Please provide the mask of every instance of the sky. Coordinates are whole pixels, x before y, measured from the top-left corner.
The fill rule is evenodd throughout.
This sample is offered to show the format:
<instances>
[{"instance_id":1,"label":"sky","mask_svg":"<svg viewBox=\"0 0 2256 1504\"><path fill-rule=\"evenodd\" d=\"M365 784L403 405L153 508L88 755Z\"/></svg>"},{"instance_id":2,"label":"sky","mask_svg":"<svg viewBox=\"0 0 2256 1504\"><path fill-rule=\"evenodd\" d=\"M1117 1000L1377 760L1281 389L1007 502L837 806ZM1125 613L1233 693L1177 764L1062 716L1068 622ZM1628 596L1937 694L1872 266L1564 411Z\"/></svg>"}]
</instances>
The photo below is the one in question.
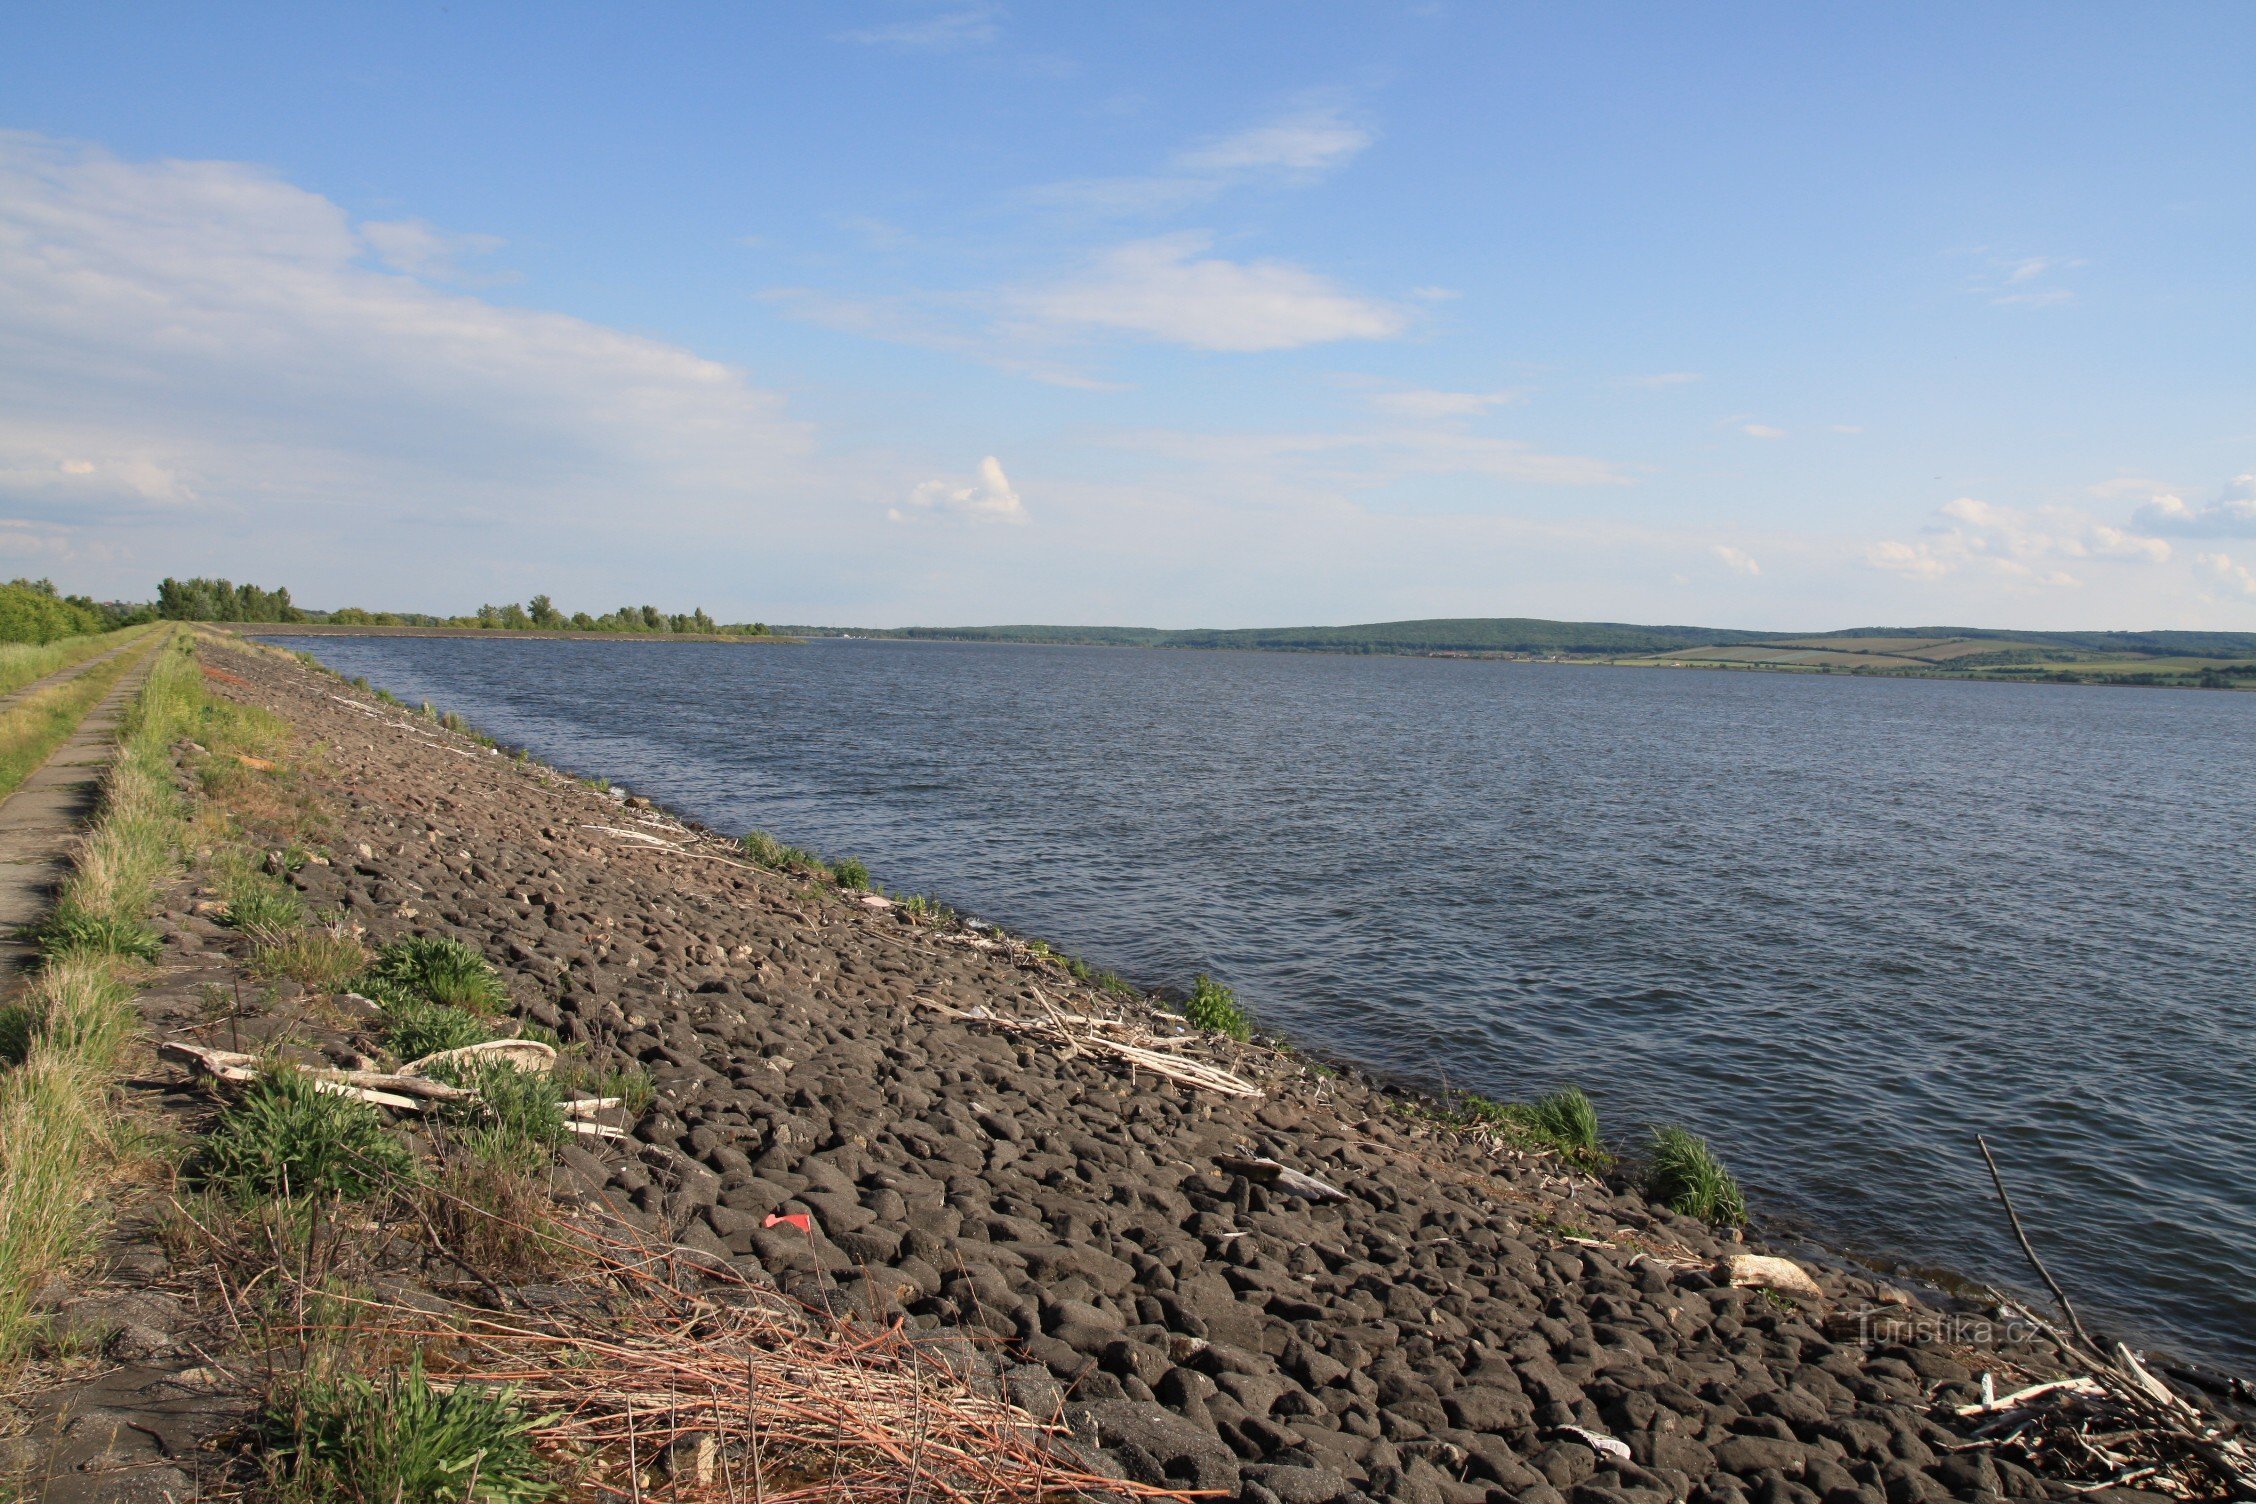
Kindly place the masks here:
<instances>
[{"instance_id":1,"label":"sky","mask_svg":"<svg viewBox=\"0 0 2256 1504\"><path fill-rule=\"evenodd\" d=\"M167 573L285 584L302 604L453 612L546 592L568 611L647 602L737 620L873 626L1026 622L1230 627L1504 615L1813 630L1869 625L2256 628L2256 8L2241 6L1016 3L174 5L18 0L0 46L0 571L139 600Z\"/></svg>"}]
</instances>

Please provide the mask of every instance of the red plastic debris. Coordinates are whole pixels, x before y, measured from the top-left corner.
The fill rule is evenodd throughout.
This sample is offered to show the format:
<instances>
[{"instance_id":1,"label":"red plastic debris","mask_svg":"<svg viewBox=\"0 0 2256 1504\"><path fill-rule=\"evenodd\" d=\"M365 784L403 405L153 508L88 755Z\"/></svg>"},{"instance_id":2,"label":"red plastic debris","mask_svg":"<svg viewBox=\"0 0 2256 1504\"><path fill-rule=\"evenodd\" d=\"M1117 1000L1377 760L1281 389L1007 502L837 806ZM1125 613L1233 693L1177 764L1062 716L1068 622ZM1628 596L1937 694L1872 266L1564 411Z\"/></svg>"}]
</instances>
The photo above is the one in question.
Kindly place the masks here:
<instances>
[{"instance_id":1,"label":"red plastic debris","mask_svg":"<svg viewBox=\"0 0 2256 1504\"><path fill-rule=\"evenodd\" d=\"M764 1227L771 1229L779 1225L790 1225L811 1236L811 1216L806 1213L795 1213L779 1214L771 1213L765 1218Z\"/></svg>"}]
</instances>

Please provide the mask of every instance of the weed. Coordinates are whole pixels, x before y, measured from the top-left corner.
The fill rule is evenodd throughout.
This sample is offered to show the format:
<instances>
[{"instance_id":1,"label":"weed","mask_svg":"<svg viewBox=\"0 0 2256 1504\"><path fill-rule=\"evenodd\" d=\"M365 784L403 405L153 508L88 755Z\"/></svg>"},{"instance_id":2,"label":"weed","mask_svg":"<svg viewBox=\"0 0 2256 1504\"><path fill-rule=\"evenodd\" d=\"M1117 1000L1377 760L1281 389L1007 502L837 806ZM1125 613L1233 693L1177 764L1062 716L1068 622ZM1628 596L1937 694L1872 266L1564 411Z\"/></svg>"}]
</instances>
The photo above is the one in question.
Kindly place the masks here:
<instances>
[{"instance_id":1,"label":"weed","mask_svg":"<svg viewBox=\"0 0 2256 1504\"><path fill-rule=\"evenodd\" d=\"M302 927L306 921L303 902L295 890L262 875L243 871L224 882L222 895L227 907L224 920L232 927L261 936L276 937Z\"/></svg>"},{"instance_id":2,"label":"weed","mask_svg":"<svg viewBox=\"0 0 2256 1504\"><path fill-rule=\"evenodd\" d=\"M869 872L867 866L860 859L848 857L833 864L830 870L833 880L842 888L858 891L867 889L869 885Z\"/></svg>"},{"instance_id":3,"label":"weed","mask_svg":"<svg viewBox=\"0 0 2256 1504\"><path fill-rule=\"evenodd\" d=\"M655 1084L646 1066L634 1060L599 1070L582 1061L567 1058L559 1063L559 1083L568 1092L600 1098L619 1098L629 1115L638 1115L648 1110L657 1101Z\"/></svg>"},{"instance_id":4,"label":"weed","mask_svg":"<svg viewBox=\"0 0 2256 1504\"><path fill-rule=\"evenodd\" d=\"M67 896L34 931L35 942L43 955L51 960L76 955L104 955L154 962L161 950L161 937L145 918L130 914L93 912Z\"/></svg>"},{"instance_id":5,"label":"weed","mask_svg":"<svg viewBox=\"0 0 2256 1504\"><path fill-rule=\"evenodd\" d=\"M492 1280L514 1284L548 1279L588 1262L590 1245L558 1217L540 1175L501 1155L475 1150L451 1157L421 1189L418 1196L419 1212L441 1247L470 1268Z\"/></svg>"},{"instance_id":6,"label":"weed","mask_svg":"<svg viewBox=\"0 0 2256 1504\"><path fill-rule=\"evenodd\" d=\"M368 974L374 982L422 999L486 1015L501 1011L509 1003L506 988L498 971L474 948L446 937L419 936L393 942L380 950Z\"/></svg>"},{"instance_id":7,"label":"weed","mask_svg":"<svg viewBox=\"0 0 2256 1504\"><path fill-rule=\"evenodd\" d=\"M1601 1138L1597 1110L1579 1087L1568 1086L1527 1103L1500 1103L1475 1095L1467 1095L1458 1106L1457 1115L1463 1125L1490 1129L1524 1146L1549 1150L1587 1169L1600 1170L1612 1162Z\"/></svg>"},{"instance_id":8,"label":"weed","mask_svg":"<svg viewBox=\"0 0 2256 1504\"><path fill-rule=\"evenodd\" d=\"M371 987L382 1014L380 1031L383 1047L403 1064L442 1051L456 1049L485 1041L491 1034L480 1018L457 1008L431 1002L375 983L362 984Z\"/></svg>"},{"instance_id":9,"label":"weed","mask_svg":"<svg viewBox=\"0 0 2256 1504\"><path fill-rule=\"evenodd\" d=\"M1208 1032L1219 1033L1240 1041L1250 1040L1252 1032L1251 1020L1237 1002L1233 991L1202 972L1195 978L1192 994L1185 1006L1185 1017L1194 1027Z\"/></svg>"},{"instance_id":10,"label":"weed","mask_svg":"<svg viewBox=\"0 0 2256 1504\"><path fill-rule=\"evenodd\" d=\"M311 992L331 994L347 990L368 964L369 954L358 938L339 924L315 930L299 930L260 943L252 958L249 970L257 977L286 976L299 982Z\"/></svg>"},{"instance_id":11,"label":"weed","mask_svg":"<svg viewBox=\"0 0 2256 1504\"><path fill-rule=\"evenodd\" d=\"M547 1161L566 1135L560 1085L550 1073L520 1070L500 1060L471 1063L447 1062L430 1070L432 1078L476 1091L476 1099L443 1104L438 1118L458 1129L457 1141L472 1154L526 1170Z\"/></svg>"},{"instance_id":12,"label":"weed","mask_svg":"<svg viewBox=\"0 0 2256 1504\"><path fill-rule=\"evenodd\" d=\"M787 858L792 849L767 832L754 830L742 836L739 845L745 856L756 865L773 870L783 870L788 864Z\"/></svg>"},{"instance_id":13,"label":"weed","mask_svg":"<svg viewBox=\"0 0 2256 1504\"><path fill-rule=\"evenodd\" d=\"M1672 1210L1717 1226L1742 1226L1748 1218L1743 1196L1732 1175L1718 1162L1703 1139L1680 1127L1671 1125L1654 1129L1642 1186L1647 1198Z\"/></svg>"},{"instance_id":14,"label":"weed","mask_svg":"<svg viewBox=\"0 0 2256 1504\"><path fill-rule=\"evenodd\" d=\"M264 1075L223 1113L202 1147L197 1166L203 1178L243 1202L266 1196L302 1197L331 1195L355 1200L375 1198L413 1174L413 1157L377 1109L358 1100L319 1092L313 1079L296 1070L281 1070Z\"/></svg>"},{"instance_id":15,"label":"weed","mask_svg":"<svg viewBox=\"0 0 2256 1504\"><path fill-rule=\"evenodd\" d=\"M277 1450L288 1455L290 1474L313 1497L385 1504L532 1504L558 1493L532 1440L551 1418L527 1415L508 1390L463 1383L441 1392L430 1384L418 1353L405 1370L376 1383L356 1374L306 1383L287 1405L271 1410L267 1422Z\"/></svg>"},{"instance_id":16,"label":"weed","mask_svg":"<svg viewBox=\"0 0 2256 1504\"><path fill-rule=\"evenodd\" d=\"M612 787L610 780L605 777L598 776L579 780L586 786L599 793L608 794Z\"/></svg>"}]
</instances>

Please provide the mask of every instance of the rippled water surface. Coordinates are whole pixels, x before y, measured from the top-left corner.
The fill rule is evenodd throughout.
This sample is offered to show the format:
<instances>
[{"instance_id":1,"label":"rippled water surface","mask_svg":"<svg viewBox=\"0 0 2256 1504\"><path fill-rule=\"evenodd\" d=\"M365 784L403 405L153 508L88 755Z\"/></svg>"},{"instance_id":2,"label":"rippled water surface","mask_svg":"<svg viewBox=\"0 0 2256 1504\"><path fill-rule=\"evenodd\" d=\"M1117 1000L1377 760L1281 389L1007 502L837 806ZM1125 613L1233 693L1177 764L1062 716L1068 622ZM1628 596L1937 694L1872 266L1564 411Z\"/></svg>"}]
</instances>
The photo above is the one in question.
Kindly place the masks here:
<instances>
[{"instance_id":1,"label":"rippled water surface","mask_svg":"<svg viewBox=\"0 0 2256 1504\"><path fill-rule=\"evenodd\" d=\"M833 856L860 855L886 889L930 893L1156 985L1211 970L1271 1025L1362 1062L1503 1096L1582 1082L1619 1138L1672 1119L1706 1133L1768 1208L1835 1244L2026 1283L1971 1142L1987 1133L2056 1275L2133 1337L2256 1370L2256 695L1641 670L1416 659L827 641L799 647L329 637L295 642L345 673L449 709L565 768L607 775L722 830L760 827Z\"/></svg>"}]
</instances>

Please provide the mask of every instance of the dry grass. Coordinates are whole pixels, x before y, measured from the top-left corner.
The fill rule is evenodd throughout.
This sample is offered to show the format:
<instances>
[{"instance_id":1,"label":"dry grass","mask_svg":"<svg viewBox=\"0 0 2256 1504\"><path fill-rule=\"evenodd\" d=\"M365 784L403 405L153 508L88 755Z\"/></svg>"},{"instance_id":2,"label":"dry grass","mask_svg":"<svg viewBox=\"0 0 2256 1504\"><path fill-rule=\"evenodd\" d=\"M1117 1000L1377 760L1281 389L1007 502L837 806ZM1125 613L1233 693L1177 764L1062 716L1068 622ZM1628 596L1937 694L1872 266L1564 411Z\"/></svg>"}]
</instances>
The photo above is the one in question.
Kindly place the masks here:
<instances>
[{"instance_id":1,"label":"dry grass","mask_svg":"<svg viewBox=\"0 0 2256 1504\"><path fill-rule=\"evenodd\" d=\"M0 695L11 694L29 684L132 640L150 629L135 626L115 632L60 639L45 644L15 643L0 644Z\"/></svg>"},{"instance_id":2,"label":"dry grass","mask_svg":"<svg viewBox=\"0 0 2256 1504\"><path fill-rule=\"evenodd\" d=\"M248 970L257 977L289 977L315 993L334 993L346 990L367 966L371 954L357 935L340 922L281 934L256 946Z\"/></svg>"}]
</instances>

